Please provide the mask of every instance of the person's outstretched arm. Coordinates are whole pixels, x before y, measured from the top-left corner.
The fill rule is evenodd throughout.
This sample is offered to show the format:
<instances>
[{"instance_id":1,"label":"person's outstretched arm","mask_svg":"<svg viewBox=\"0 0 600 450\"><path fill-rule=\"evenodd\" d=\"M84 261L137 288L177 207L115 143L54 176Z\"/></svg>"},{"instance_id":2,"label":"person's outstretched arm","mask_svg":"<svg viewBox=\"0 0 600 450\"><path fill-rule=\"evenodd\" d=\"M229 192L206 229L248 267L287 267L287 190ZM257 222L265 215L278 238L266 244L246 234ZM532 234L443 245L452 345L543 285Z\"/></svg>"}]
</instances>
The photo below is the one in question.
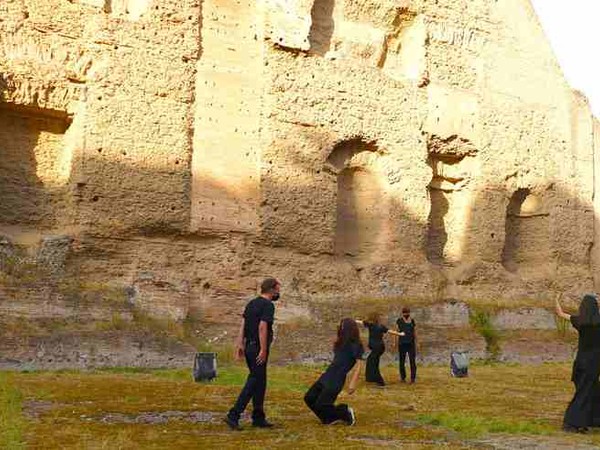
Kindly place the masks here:
<instances>
[{"instance_id":1,"label":"person's outstretched arm","mask_svg":"<svg viewBox=\"0 0 600 450\"><path fill-rule=\"evenodd\" d=\"M355 322L360 325L364 325L364 322L362 320L356 319L355 318Z\"/></svg>"},{"instance_id":2,"label":"person's outstretched arm","mask_svg":"<svg viewBox=\"0 0 600 450\"><path fill-rule=\"evenodd\" d=\"M392 330L388 330L387 333L391 335L398 336L398 337L405 336L405 333L403 332L399 332Z\"/></svg>"},{"instance_id":3,"label":"person's outstretched arm","mask_svg":"<svg viewBox=\"0 0 600 450\"><path fill-rule=\"evenodd\" d=\"M562 318L566 320L570 320L571 316L571 315L564 312L560 304L559 300L562 295L560 293L556 296L555 301L555 312L557 316Z\"/></svg>"},{"instance_id":4,"label":"person's outstretched arm","mask_svg":"<svg viewBox=\"0 0 600 450\"><path fill-rule=\"evenodd\" d=\"M362 367L362 360L357 360L356 364L350 379L348 386L348 394L353 394L356 390L358 382Z\"/></svg>"},{"instance_id":5,"label":"person's outstretched arm","mask_svg":"<svg viewBox=\"0 0 600 450\"><path fill-rule=\"evenodd\" d=\"M244 337L245 319L243 318L241 322L239 330L238 335L235 342L235 352L234 356L236 360L242 359L244 356Z\"/></svg>"}]
</instances>

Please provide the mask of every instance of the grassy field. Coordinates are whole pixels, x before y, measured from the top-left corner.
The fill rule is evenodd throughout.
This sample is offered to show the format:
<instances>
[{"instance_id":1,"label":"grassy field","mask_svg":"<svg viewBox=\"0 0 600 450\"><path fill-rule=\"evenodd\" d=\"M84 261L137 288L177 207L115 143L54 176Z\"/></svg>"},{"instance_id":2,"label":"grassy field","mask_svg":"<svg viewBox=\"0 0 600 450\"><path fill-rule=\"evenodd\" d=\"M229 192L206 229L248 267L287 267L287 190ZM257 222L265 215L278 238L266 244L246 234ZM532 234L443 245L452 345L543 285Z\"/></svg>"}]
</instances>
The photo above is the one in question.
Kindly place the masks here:
<instances>
[{"instance_id":1,"label":"grassy field","mask_svg":"<svg viewBox=\"0 0 600 450\"><path fill-rule=\"evenodd\" d=\"M117 369L89 372L64 371L60 372L0 373L0 449L133 449L323 448L372 448L387 447L418 448L493 448L493 442L528 439L547 448L571 448L575 445L600 445L600 432L586 435L568 435L560 431L562 415L572 393L569 364L546 364L534 366L512 365L474 365L467 379L451 379L447 367L421 367L416 385L399 384L395 367L386 367L383 372L389 383L385 388L362 385L352 397L342 393L340 400L354 406L358 421L354 427L320 425L302 402L303 393L321 372L319 367L294 365L270 367L267 414L279 426L271 430L257 430L247 426L243 432L231 432L220 420L236 397L246 376L246 369L240 365L229 365L221 369L217 381L205 385L192 382L189 370L147 370Z\"/></svg>"}]
</instances>

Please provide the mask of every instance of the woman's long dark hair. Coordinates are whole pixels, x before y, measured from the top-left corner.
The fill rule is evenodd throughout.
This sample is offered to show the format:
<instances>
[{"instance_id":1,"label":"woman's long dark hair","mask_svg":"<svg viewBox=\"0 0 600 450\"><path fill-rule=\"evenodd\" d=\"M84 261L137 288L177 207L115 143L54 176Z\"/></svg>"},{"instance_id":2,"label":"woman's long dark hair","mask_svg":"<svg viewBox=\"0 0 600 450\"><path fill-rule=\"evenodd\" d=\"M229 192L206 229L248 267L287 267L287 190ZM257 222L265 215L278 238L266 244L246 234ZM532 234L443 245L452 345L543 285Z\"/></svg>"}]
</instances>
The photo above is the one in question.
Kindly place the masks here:
<instances>
[{"instance_id":1,"label":"woman's long dark hair","mask_svg":"<svg viewBox=\"0 0 600 450\"><path fill-rule=\"evenodd\" d=\"M334 351L340 350L342 348L347 344L356 343L363 347L361 342L360 337L359 329L354 319L346 318L342 319L338 327L337 334L337 338L334 344Z\"/></svg>"},{"instance_id":2,"label":"woman's long dark hair","mask_svg":"<svg viewBox=\"0 0 600 450\"><path fill-rule=\"evenodd\" d=\"M579 308L578 317L580 325L596 325L600 324L600 312L598 306L597 298L595 294L585 294L580 304Z\"/></svg>"}]
</instances>

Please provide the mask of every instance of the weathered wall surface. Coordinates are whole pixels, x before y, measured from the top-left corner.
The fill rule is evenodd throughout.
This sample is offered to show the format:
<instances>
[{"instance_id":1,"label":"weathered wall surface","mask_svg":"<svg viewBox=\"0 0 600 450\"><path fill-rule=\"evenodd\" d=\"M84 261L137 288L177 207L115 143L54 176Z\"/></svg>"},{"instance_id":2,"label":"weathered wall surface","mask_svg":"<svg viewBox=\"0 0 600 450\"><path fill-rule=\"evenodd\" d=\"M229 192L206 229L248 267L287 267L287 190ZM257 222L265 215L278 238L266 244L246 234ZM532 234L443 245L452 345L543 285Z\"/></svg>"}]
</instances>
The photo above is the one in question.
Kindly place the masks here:
<instances>
[{"instance_id":1,"label":"weathered wall surface","mask_svg":"<svg viewBox=\"0 0 600 450\"><path fill-rule=\"evenodd\" d=\"M600 287L600 279L598 276L600 265L600 195L596 195L600 190L600 121L594 117L593 124L594 154L593 169L594 167L594 214L595 218L594 223L594 244L592 248L592 268L594 279L594 288L597 289Z\"/></svg>"},{"instance_id":2,"label":"weathered wall surface","mask_svg":"<svg viewBox=\"0 0 600 450\"><path fill-rule=\"evenodd\" d=\"M392 309L401 304L449 300L545 303L550 293L563 290L571 299L592 288L598 252L595 195L599 131L585 99L569 89L528 0L434 2L426 0L268 0L240 2L225 0L11 0L0 3L0 226L4 277L0 307L10 316L34 316L33 298L70 308L60 284L75 279L79 287L105 285L124 289L127 303L151 315L181 321L196 316L208 338L217 324L236 325L242 305L264 275L282 278L286 300L279 312L288 322L308 317L317 322L320 306L379 297ZM39 272L43 282L30 279Z\"/></svg>"}]
</instances>

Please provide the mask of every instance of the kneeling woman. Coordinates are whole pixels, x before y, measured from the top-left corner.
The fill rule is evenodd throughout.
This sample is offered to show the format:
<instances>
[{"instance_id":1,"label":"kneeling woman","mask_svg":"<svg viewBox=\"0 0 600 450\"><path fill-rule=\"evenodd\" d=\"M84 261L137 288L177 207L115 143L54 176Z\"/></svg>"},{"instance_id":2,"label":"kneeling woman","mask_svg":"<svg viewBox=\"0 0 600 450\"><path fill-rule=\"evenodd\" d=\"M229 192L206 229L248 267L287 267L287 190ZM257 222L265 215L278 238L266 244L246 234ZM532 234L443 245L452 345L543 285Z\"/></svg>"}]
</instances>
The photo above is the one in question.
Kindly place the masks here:
<instances>
[{"instance_id":1,"label":"kneeling woman","mask_svg":"<svg viewBox=\"0 0 600 450\"><path fill-rule=\"evenodd\" d=\"M355 416L353 410L345 404L334 404L345 383L347 375L354 366L354 371L351 376L348 387L348 393L352 394L356 389L362 364L362 357L364 350L360 337L358 326L353 319L347 318L341 321L337 331L337 338L334 345L334 359L330 365L317 381L313 384L304 397L304 401L317 416L323 424L332 424L340 421L350 425L355 424Z\"/></svg>"},{"instance_id":2,"label":"kneeling woman","mask_svg":"<svg viewBox=\"0 0 600 450\"><path fill-rule=\"evenodd\" d=\"M556 314L560 317L570 321L579 334L578 341L578 351L573 366L572 378L576 391L564 415L563 425L564 431L581 432L586 432L588 427L600 425L600 407L597 403L597 398L599 391L598 380L600 373L600 314L596 296L592 294L587 294L583 298L579 307L578 315L570 315L563 312L557 297L556 302Z\"/></svg>"}]
</instances>

